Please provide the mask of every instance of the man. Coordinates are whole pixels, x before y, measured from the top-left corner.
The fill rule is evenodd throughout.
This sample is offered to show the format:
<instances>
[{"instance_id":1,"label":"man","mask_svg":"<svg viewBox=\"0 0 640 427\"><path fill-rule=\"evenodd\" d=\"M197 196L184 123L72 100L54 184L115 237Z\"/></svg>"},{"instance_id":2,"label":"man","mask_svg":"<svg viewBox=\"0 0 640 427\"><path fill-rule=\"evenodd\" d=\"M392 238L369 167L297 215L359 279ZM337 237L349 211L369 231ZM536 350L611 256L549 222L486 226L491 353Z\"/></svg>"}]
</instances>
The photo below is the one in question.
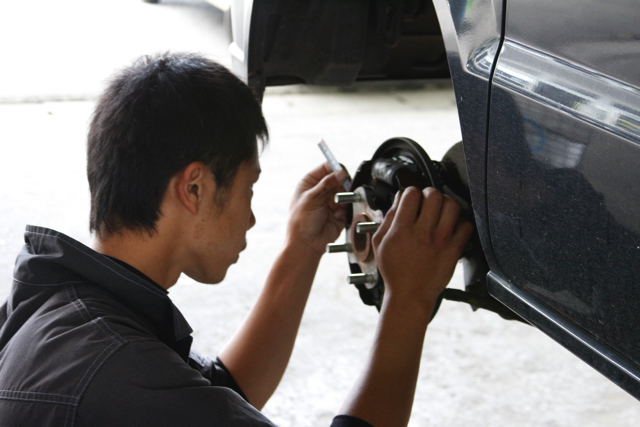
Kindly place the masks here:
<instances>
[{"instance_id":1,"label":"man","mask_svg":"<svg viewBox=\"0 0 640 427\"><path fill-rule=\"evenodd\" d=\"M266 123L250 89L224 68L196 54L166 54L140 60L115 77L99 101L89 130L87 167L91 196L90 226L95 235L93 250L55 231L29 225L25 234L26 245L17 258L12 293L0 311L0 422L1 426L261 426L272 425L259 411L275 391L288 362L313 279L326 244L335 240L344 226L345 209L332 201L347 176L323 165L310 172L298 186L291 207L286 242L249 317L214 362L191 351L191 329L166 294L182 272L202 283L219 283L246 245L245 234L256 222L251 207L252 187L259 177L258 142L267 138ZM458 221L459 205L436 190L408 188L395 202L373 240L376 256L387 287L376 339L367 365L332 425L337 426L406 426L410 414L424 335L438 295L450 280L456 262L471 232L471 224Z\"/></svg>"}]
</instances>

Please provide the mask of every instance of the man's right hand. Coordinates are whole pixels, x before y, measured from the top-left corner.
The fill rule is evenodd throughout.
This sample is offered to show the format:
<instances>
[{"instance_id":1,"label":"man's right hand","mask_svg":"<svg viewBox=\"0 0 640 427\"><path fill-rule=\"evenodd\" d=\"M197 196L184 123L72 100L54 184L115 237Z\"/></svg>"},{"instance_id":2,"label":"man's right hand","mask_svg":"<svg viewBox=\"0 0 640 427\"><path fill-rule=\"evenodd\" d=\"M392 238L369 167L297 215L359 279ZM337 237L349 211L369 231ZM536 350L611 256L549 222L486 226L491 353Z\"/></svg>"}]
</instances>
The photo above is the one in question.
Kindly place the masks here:
<instances>
[{"instance_id":1,"label":"man's right hand","mask_svg":"<svg viewBox=\"0 0 640 427\"><path fill-rule=\"evenodd\" d=\"M378 267L385 281L385 294L375 339L368 361L342 408L341 413L357 417L377 427L401 427L407 425L411 413L425 333L438 297L450 280L457 262L472 230L472 224L459 219L460 207L455 201L431 187L421 191L411 186L398 196L372 240Z\"/></svg>"},{"instance_id":2,"label":"man's right hand","mask_svg":"<svg viewBox=\"0 0 640 427\"><path fill-rule=\"evenodd\" d=\"M373 247L379 270L385 281L385 299L390 298L413 304L420 303L427 309L432 310L438 297L450 281L457 262L471 234L473 227L469 222L459 219L460 208L457 202L434 188L428 187L421 191L415 187L409 187L396 199L377 232L373 237Z\"/></svg>"}]
</instances>

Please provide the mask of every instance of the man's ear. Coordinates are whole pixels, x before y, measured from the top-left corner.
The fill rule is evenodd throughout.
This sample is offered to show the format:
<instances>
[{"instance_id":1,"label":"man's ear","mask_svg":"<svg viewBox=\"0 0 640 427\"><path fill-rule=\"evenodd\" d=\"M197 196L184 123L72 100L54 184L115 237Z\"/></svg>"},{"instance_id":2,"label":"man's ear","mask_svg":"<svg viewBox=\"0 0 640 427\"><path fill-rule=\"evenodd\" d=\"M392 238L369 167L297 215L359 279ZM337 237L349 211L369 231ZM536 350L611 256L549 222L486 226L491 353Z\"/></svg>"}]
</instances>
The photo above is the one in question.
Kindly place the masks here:
<instances>
[{"instance_id":1,"label":"man's ear","mask_svg":"<svg viewBox=\"0 0 640 427\"><path fill-rule=\"evenodd\" d=\"M179 202L190 212L194 215L198 213L204 199L204 194L213 194L215 187L215 183L212 177L211 171L201 162L192 162L176 175L175 186L176 195Z\"/></svg>"}]
</instances>

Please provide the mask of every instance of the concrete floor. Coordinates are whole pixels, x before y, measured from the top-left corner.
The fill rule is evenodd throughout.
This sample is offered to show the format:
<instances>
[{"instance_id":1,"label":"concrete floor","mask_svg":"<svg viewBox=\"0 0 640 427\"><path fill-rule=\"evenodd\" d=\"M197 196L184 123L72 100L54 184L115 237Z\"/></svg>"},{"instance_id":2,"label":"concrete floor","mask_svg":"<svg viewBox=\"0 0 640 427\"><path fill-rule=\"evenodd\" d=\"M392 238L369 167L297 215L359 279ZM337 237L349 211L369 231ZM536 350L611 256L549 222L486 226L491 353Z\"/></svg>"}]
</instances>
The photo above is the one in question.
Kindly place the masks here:
<instances>
[{"instance_id":1,"label":"concrete floor","mask_svg":"<svg viewBox=\"0 0 640 427\"><path fill-rule=\"evenodd\" d=\"M0 49L8 64L0 69L0 220L0 300L10 291L13 260L22 243L22 231L26 223L49 226L87 243L89 199L84 169L85 134L94 99L107 75L140 54L170 49L200 51L229 63L221 14L206 3L195 0L151 5L136 1L93 2L66 0L55 2L3 3L0 7L0 37L6 41ZM220 286L203 286L183 277L170 293L193 327L196 348L214 356L245 316L283 240L289 198L298 179L324 159L315 144L324 137L340 161L353 172L361 161L371 156L379 144L393 136L406 136L416 140L437 160L460 136L452 88L442 84L409 89L377 88L354 91L281 89L267 91L263 109L270 126L271 144L262 157L263 176L255 188L254 205L258 224L248 233L249 246ZM468 307L446 301L428 331L411 426L590 426L636 426L640 411L638 402L534 328L508 321L486 312L472 313ZM343 253L325 257L320 266L292 360L280 388L263 411L281 426L328 426L365 361L377 320L375 309L362 305L354 289L345 283L347 264ZM458 270L451 286L460 286L461 278Z\"/></svg>"}]
</instances>

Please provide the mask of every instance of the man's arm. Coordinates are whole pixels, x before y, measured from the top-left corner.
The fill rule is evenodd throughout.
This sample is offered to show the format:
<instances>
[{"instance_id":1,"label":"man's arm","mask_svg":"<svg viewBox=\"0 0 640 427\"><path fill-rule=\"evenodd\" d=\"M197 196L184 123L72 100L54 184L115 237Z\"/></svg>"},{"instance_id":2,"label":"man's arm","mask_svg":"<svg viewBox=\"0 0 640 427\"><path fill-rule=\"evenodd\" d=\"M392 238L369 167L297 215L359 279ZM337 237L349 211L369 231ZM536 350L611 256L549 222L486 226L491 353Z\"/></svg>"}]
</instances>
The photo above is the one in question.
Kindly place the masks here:
<instances>
[{"instance_id":1,"label":"man's arm","mask_svg":"<svg viewBox=\"0 0 640 427\"><path fill-rule=\"evenodd\" d=\"M345 209L333 201L334 194L340 190L347 176L345 172L332 172L328 164L323 164L308 174L299 185L293 198L285 245L272 268L265 285L247 319L219 356L253 406L261 409L274 392L282 377L290 358L302 316L319 262L325 250L326 244L335 241L345 225Z\"/></svg>"},{"instance_id":2,"label":"man's arm","mask_svg":"<svg viewBox=\"0 0 640 427\"><path fill-rule=\"evenodd\" d=\"M409 188L395 202L373 239L374 250L380 271L385 281L385 294L375 340L366 366L342 408L341 413L358 417L377 427L391 426L396 427L407 425L411 412L425 333L438 296L450 281L456 264L472 230L471 223L458 221L459 205L433 188L428 188L421 192L415 188Z\"/></svg>"}]
</instances>

